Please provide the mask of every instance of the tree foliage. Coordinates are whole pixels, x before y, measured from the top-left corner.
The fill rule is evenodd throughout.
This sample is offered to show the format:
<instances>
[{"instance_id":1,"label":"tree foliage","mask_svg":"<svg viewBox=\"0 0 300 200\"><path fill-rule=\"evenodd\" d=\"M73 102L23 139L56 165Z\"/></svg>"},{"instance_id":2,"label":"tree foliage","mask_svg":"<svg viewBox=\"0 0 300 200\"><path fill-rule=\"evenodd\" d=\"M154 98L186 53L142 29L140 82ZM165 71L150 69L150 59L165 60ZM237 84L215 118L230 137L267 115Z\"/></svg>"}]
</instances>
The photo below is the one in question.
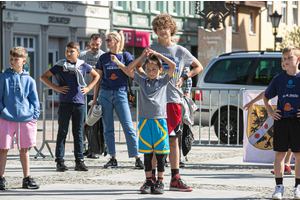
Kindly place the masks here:
<instances>
[{"instance_id":1,"label":"tree foliage","mask_svg":"<svg viewBox=\"0 0 300 200\"><path fill-rule=\"evenodd\" d=\"M284 28L284 32L283 36L284 35L282 39L282 43L279 44L281 45L279 45L281 49L282 49L287 46L290 45L295 45L300 46L300 27L294 27L293 30L289 31Z\"/></svg>"}]
</instances>

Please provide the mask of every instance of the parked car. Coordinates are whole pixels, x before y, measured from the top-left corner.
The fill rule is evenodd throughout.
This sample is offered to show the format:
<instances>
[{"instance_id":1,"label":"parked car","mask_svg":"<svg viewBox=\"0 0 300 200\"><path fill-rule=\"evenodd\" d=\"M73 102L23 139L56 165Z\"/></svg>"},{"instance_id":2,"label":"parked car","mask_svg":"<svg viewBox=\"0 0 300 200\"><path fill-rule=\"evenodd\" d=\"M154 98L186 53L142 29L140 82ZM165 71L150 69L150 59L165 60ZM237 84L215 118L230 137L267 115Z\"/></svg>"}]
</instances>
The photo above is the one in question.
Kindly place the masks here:
<instances>
[{"instance_id":1,"label":"parked car","mask_svg":"<svg viewBox=\"0 0 300 200\"><path fill-rule=\"evenodd\" d=\"M241 143L243 139L243 91L237 91L243 88L246 90L265 90L272 78L283 71L281 67L281 60L282 54L274 52L273 53L262 51L258 53L242 52L235 52L223 54L217 57L213 58L203 71L196 86L202 89L195 92L195 102L199 107L199 99L201 99L201 124L205 126L209 125L209 120L213 126L214 124L215 135L219 136L218 116L220 111L220 139L222 143L228 143L228 128L229 130L229 140L230 144L237 144L238 133L237 128L239 121L239 143ZM228 127L228 109L230 118ZM220 89L220 98L219 93L216 89ZM229 105L228 102L228 93L229 95ZM239 104L238 101L238 95L239 97ZM238 111L239 113L239 120L238 117Z\"/></svg>"}]
</instances>

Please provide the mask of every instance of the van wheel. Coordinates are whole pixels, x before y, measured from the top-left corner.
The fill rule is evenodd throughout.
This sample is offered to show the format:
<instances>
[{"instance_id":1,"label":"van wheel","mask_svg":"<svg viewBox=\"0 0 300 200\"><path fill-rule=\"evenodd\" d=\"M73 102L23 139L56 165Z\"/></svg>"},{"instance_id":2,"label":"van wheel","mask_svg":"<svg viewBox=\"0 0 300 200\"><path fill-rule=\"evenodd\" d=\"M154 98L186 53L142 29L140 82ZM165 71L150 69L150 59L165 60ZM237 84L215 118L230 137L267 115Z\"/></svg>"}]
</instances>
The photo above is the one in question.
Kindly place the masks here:
<instances>
[{"instance_id":1,"label":"van wheel","mask_svg":"<svg viewBox=\"0 0 300 200\"><path fill-rule=\"evenodd\" d=\"M229 128L230 132L229 134L230 139L229 140L230 144L237 144L237 114L236 110L230 110L230 122L229 127L228 126L227 121L227 110L221 112L220 123L220 140L221 142L226 144L228 143L227 139L228 133L228 128ZM241 144L243 140L243 118L242 114L240 114L239 118L239 144ZM218 137L218 117L217 117L214 122L214 128L216 136Z\"/></svg>"}]
</instances>

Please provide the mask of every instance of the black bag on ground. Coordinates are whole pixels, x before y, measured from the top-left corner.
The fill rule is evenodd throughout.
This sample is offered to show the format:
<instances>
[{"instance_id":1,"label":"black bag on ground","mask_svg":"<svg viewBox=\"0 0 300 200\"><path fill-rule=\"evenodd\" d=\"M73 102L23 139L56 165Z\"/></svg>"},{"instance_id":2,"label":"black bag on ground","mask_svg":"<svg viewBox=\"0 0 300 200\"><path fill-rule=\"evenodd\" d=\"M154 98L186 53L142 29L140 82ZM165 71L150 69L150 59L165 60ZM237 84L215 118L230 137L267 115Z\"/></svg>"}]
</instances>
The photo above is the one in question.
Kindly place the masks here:
<instances>
[{"instance_id":1,"label":"black bag on ground","mask_svg":"<svg viewBox=\"0 0 300 200\"><path fill-rule=\"evenodd\" d=\"M102 118L101 118L92 126L88 126L87 124L85 125L83 130L85 133L88 140L89 149L90 153L98 154L102 155L101 154L105 152L105 145L103 133L103 127Z\"/></svg>"},{"instance_id":2,"label":"black bag on ground","mask_svg":"<svg viewBox=\"0 0 300 200\"><path fill-rule=\"evenodd\" d=\"M191 149L194 139L194 136L191 130L190 129L189 125L187 125L183 123L183 127L182 142L182 150L183 156L186 156Z\"/></svg>"}]
</instances>

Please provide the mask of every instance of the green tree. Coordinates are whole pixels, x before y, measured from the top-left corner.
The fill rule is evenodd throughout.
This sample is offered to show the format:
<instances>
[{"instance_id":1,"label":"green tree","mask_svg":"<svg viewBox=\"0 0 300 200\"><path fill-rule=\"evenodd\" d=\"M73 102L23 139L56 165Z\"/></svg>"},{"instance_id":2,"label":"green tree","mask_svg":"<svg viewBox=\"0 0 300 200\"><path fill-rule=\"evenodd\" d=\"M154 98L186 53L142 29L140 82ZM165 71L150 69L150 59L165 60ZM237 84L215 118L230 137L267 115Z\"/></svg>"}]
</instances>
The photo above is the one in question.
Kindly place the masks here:
<instances>
[{"instance_id":1,"label":"green tree","mask_svg":"<svg viewBox=\"0 0 300 200\"><path fill-rule=\"evenodd\" d=\"M283 42L279 44L281 45L279 45L281 49L282 49L287 46L290 45L295 45L300 46L300 27L294 27L293 30L289 31L284 28L284 35L282 41Z\"/></svg>"}]
</instances>

